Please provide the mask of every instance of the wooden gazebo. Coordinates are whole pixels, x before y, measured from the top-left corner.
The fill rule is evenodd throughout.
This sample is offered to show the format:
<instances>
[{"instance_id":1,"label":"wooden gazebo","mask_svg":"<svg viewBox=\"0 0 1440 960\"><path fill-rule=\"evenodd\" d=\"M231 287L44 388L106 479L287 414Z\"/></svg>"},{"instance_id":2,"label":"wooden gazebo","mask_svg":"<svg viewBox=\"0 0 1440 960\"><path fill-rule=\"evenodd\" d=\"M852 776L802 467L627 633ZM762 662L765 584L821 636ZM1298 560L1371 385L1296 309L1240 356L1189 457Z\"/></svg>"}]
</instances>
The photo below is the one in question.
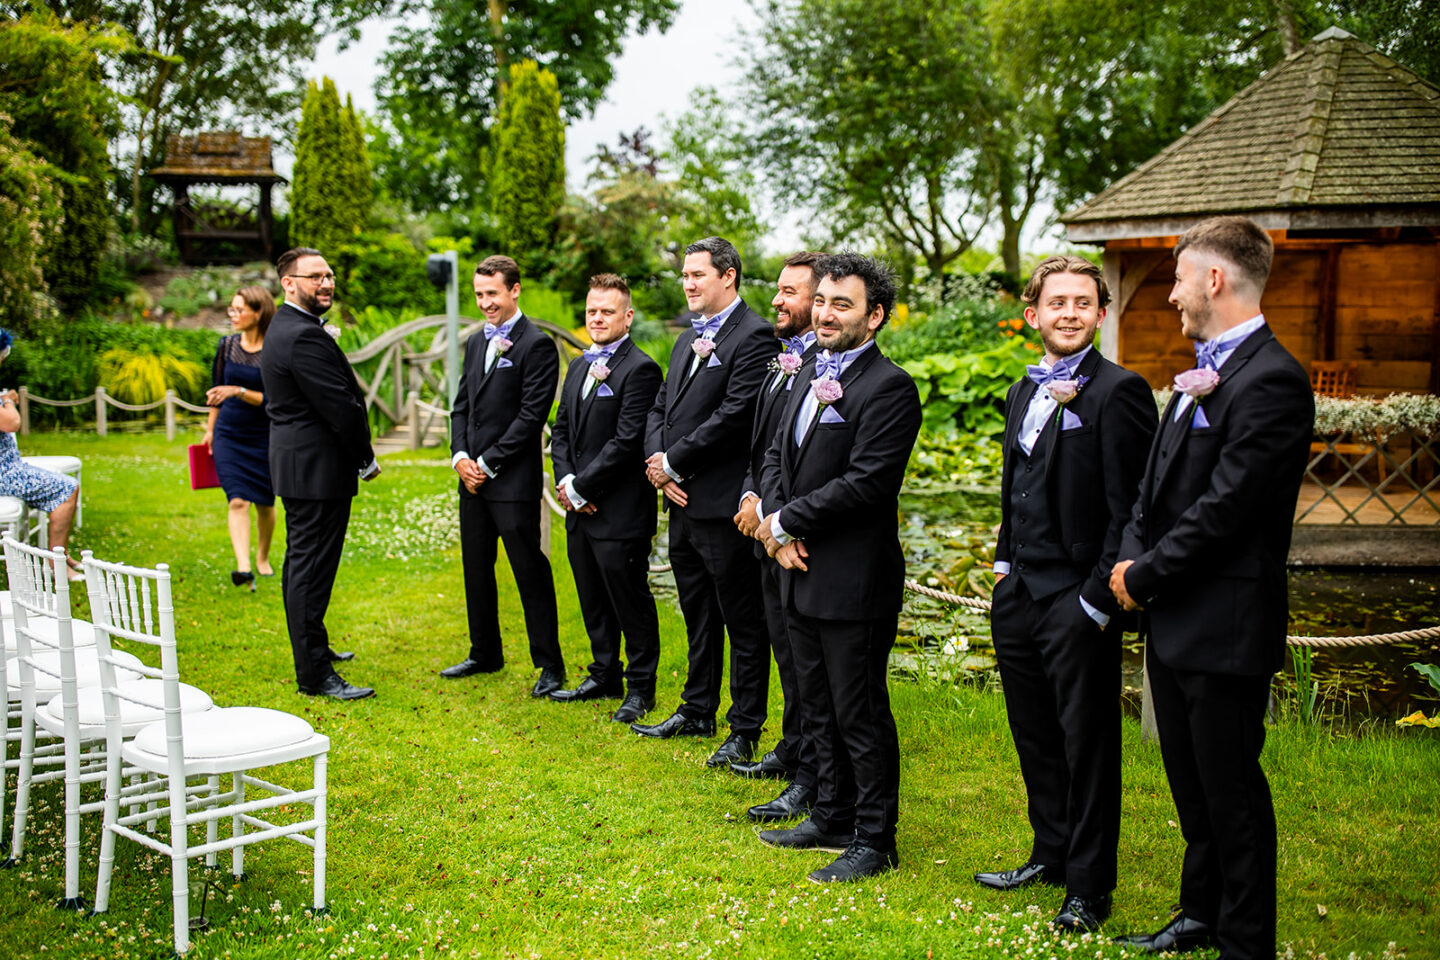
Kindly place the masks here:
<instances>
[{"instance_id":1,"label":"wooden gazebo","mask_svg":"<svg viewBox=\"0 0 1440 960\"><path fill-rule=\"evenodd\" d=\"M274 171L269 137L246 137L236 131L168 136L164 165L149 171L152 178L171 187L174 195L173 216L176 243L181 261L187 264L272 260L273 221L270 195L274 185L288 182ZM187 189L194 185L256 186L259 190L258 204L249 208L227 204L208 204L192 201Z\"/></svg>"},{"instance_id":2,"label":"wooden gazebo","mask_svg":"<svg viewBox=\"0 0 1440 960\"><path fill-rule=\"evenodd\" d=\"M1101 350L1160 388L1194 361L1168 297L1173 280L1172 246L1184 229L1209 216L1225 213L1247 214L1268 230L1276 245L1276 258L1262 304L1267 320L1283 343L1303 363L1347 361L1357 394L1440 393L1440 89L1336 27L1286 59L1145 164L1086 203L1061 215L1070 241L1102 245L1104 267L1116 300L1102 329Z\"/></svg>"}]
</instances>

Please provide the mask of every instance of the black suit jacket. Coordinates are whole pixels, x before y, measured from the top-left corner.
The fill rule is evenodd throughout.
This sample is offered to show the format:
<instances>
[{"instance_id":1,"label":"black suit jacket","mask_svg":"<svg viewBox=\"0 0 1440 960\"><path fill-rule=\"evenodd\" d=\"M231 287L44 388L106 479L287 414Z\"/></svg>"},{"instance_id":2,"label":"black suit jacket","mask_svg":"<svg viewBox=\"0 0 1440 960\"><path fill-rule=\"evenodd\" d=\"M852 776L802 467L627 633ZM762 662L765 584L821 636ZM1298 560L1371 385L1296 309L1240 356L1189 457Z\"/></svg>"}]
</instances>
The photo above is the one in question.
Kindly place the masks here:
<instances>
[{"instance_id":1,"label":"black suit jacket","mask_svg":"<svg viewBox=\"0 0 1440 960\"><path fill-rule=\"evenodd\" d=\"M543 472L542 435L554 399L559 376L559 355L554 343L522 314L511 329L511 347L485 372L484 363L487 340L478 332L467 341L458 391L451 418L451 453L465 451L475 460L482 459L496 473L480 486L478 496L493 501L528 501L541 497Z\"/></svg>"},{"instance_id":2,"label":"black suit jacket","mask_svg":"<svg viewBox=\"0 0 1440 960\"><path fill-rule=\"evenodd\" d=\"M1079 594L1096 609L1113 616L1121 611L1107 584L1136 498L1156 426L1156 410L1152 393L1143 378L1104 358L1093 348L1076 369L1076 377L1090 378L1065 407L1081 421L1081 426L1062 431L1053 413L1036 443L1048 445L1045 485L1051 520L1067 556L1084 580ZM1038 387L1026 376L1011 386L1006 399L1006 422L1001 491L1002 519L995 555L996 562L1012 560L1010 493L1016 458L1017 438L1024 416Z\"/></svg>"},{"instance_id":3,"label":"black suit jacket","mask_svg":"<svg viewBox=\"0 0 1440 960\"><path fill-rule=\"evenodd\" d=\"M787 401L795 388L794 384L819 349L817 344L813 343L802 353L802 368L794 375L781 382L775 390L769 389L776 372L768 370L760 386L751 433L749 466L742 485L742 492L751 491L760 494L759 485L764 459Z\"/></svg>"},{"instance_id":4,"label":"black suit jacket","mask_svg":"<svg viewBox=\"0 0 1440 960\"><path fill-rule=\"evenodd\" d=\"M627 338L607 362L610 372L603 384L612 395L601 397L598 383L587 398L582 399L582 389L589 376L589 363L581 356L570 363L550 439L555 481L573 473L576 490L597 508L595 513L567 512L566 530L582 529L596 539L650 539L656 530L656 490L645 477L644 431L648 414L662 381L659 365Z\"/></svg>"},{"instance_id":5,"label":"black suit jacket","mask_svg":"<svg viewBox=\"0 0 1440 960\"><path fill-rule=\"evenodd\" d=\"M1306 372L1264 326L1243 341L1221 367L1218 387L1200 402L1209 426L1194 428L1194 403L1176 424L1172 418L1180 393L1164 411L1119 556L1135 561L1125 574L1126 589L1145 610L1155 654L1172 669L1236 675L1265 675L1282 667L1288 620L1286 565L1295 507L1313 433L1314 400Z\"/></svg>"},{"instance_id":6,"label":"black suit jacket","mask_svg":"<svg viewBox=\"0 0 1440 960\"><path fill-rule=\"evenodd\" d=\"M864 351L839 378L844 394L833 406L844 422L821 423L819 415L800 445L794 441L794 425L815 373L813 362L795 376L762 468L761 493L767 514L779 509L781 525L790 536L806 541L808 572L781 571L781 596L802 615L820 619L869 620L897 614L903 600L904 560L898 537L898 495L921 422L921 403L912 377L881 354L877 344Z\"/></svg>"},{"instance_id":7,"label":"black suit jacket","mask_svg":"<svg viewBox=\"0 0 1440 960\"><path fill-rule=\"evenodd\" d=\"M694 355L691 345L697 339L693 328L682 331L673 348L667 375L648 416L645 448L648 454L666 452L671 468L683 478L682 486L690 500L684 512L695 519L732 519L748 465L747 453L756 400L769 361L781 348L771 325L741 301L719 330L713 355L715 365L703 359L693 377L687 375Z\"/></svg>"},{"instance_id":8,"label":"black suit jacket","mask_svg":"<svg viewBox=\"0 0 1440 960\"><path fill-rule=\"evenodd\" d=\"M373 459L364 395L343 352L315 318L289 304L279 306L267 331L261 369L270 424L269 456L273 488L279 496L303 499L338 499L356 496L359 474Z\"/></svg>"}]
</instances>

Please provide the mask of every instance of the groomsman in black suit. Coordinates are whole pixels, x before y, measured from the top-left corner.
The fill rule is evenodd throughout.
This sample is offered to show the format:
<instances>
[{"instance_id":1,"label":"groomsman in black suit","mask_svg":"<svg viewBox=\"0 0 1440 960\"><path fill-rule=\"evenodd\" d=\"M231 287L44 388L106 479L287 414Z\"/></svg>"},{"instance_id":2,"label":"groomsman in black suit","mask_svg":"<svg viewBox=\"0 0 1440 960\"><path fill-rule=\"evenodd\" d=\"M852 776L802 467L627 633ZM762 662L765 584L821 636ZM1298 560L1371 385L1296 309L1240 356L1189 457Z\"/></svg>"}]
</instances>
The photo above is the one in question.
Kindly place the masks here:
<instances>
[{"instance_id":1,"label":"groomsman in black suit","mask_svg":"<svg viewBox=\"0 0 1440 960\"><path fill-rule=\"evenodd\" d=\"M1099 267L1077 256L1051 256L1036 268L1023 293L1026 322L1039 332L1045 355L1008 391L1001 495L1002 520L997 543L991 624L1008 716L1026 788L1034 841L1028 861L1016 869L975 875L978 883L1006 891L1040 880L1066 886L1066 899L1053 924L1061 930L1095 929L1109 916L1115 880L1120 818L1120 610L1108 584L1156 425L1155 403L1145 380L1102 357L1092 345L1110 295Z\"/></svg>"},{"instance_id":2,"label":"groomsman in black suit","mask_svg":"<svg viewBox=\"0 0 1440 960\"><path fill-rule=\"evenodd\" d=\"M761 841L779 848L840 851L836 861L808 875L816 883L859 879L897 866L895 833L898 817L899 745L887 689L888 664L903 596L904 560L898 537L898 494L921 421L921 402L911 377L881 354L873 339L894 306L895 288L890 270L870 258L848 253L825 258L819 265L814 320L820 352L797 377L764 462L761 483L766 516L755 533L782 568L779 584L798 677L804 729L815 742L818 792L809 817L794 828L761 832Z\"/></svg>"},{"instance_id":3,"label":"groomsman in black suit","mask_svg":"<svg viewBox=\"0 0 1440 960\"><path fill-rule=\"evenodd\" d=\"M566 510L567 551L594 660L586 676L574 690L553 690L550 698L564 702L625 697L611 720L632 723L653 708L659 649L658 615L648 581L649 553L656 526L656 491L644 478L644 435L647 416L661 384L661 368L628 338L633 315L628 285L617 274L602 274L591 278L584 316L593 346L570 364L552 432L551 446L557 497ZM621 634L625 639L628 667L620 663Z\"/></svg>"},{"instance_id":4,"label":"groomsman in black suit","mask_svg":"<svg viewBox=\"0 0 1440 960\"><path fill-rule=\"evenodd\" d=\"M1196 342L1197 366L1175 377L1176 390L1164 413L1111 579L1112 589L1126 609L1142 609L1142 630L1147 634L1146 661L1164 764L1186 843L1177 915L1156 934L1124 937L1121 941L1151 952L1187 950L1214 945L1226 960L1273 960L1276 950L1276 829L1269 787L1260 764L1271 678L1282 666L1288 622L1286 562L1297 498L1312 438L1314 402L1307 374L1269 330L1259 306L1274 252L1268 235L1250 219L1231 216L1202 221L1184 234L1175 247L1176 273L1170 300L1180 311L1181 331Z\"/></svg>"},{"instance_id":5,"label":"groomsman in black suit","mask_svg":"<svg viewBox=\"0 0 1440 960\"><path fill-rule=\"evenodd\" d=\"M738 531L752 538L765 513L758 492L764 458L800 369L818 351L812 320L814 295L818 280L814 270L823 255L807 251L788 256L777 281L777 292L771 303L777 314L774 331L782 346L782 354L771 361L772 371L762 384L751 435L749 468L735 521ZM780 593L779 565L769 562L762 545L756 544L754 549L761 564L762 596L769 635L784 698L781 741L757 761L737 761L730 763L731 772L744 777L764 777L789 781L776 799L749 808L749 819L765 823L804 815L814 801L816 768L813 748L803 737L796 670L784 619L784 608Z\"/></svg>"},{"instance_id":6,"label":"groomsman in black suit","mask_svg":"<svg viewBox=\"0 0 1440 960\"><path fill-rule=\"evenodd\" d=\"M540 545L540 515L543 477L542 434L558 384L559 362L556 345L523 315L517 303L521 290L519 268L512 258L495 255L480 262L472 279L477 302L487 325L468 341L451 421L452 464L459 477L461 544L471 650L465 660L441 671L443 677L456 678L500 670L504 663L494 568L498 541L503 541L522 603L532 663L542 671L531 692L537 699L561 688L566 675L558 637L556 601L550 564Z\"/></svg>"},{"instance_id":7,"label":"groomsman in black suit","mask_svg":"<svg viewBox=\"0 0 1440 960\"><path fill-rule=\"evenodd\" d=\"M346 700L372 696L374 689L350 685L333 670L332 662L353 659L353 653L332 651L324 622L341 556L353 498L358 490L357 478L370 481L381 473L371 448L364 396L348 362L333 337L325 334L323 317L333 303L336 278L319 250L297 247L281 255L276 264L285 300L271 321L261 367L271 426L269 456L274 491L283 498L286 518L286 550L281 586L300 692Z\"/></svg>"},{"instance_id":8,"label":"groomsman in black suit","mask_svg":"<svg viewBox=\"0 0 1440 960\"><path fill-rule=\"evenodd\" d=\"M711 767L751 759L765 721L770 657L759 583L759 566L751 545L732 524L748 464L748 445L757 395L778 348L772 327L737 296L742 266L736 249L723 238L710 237L687 246L681 280L690 309L699 315L675 342L667 375L647 419L647 477L664 495L670 507L669 550L689 645L689 666L679 708L667 719L655 725L632 725L635 732L648 737L714 736L723 670L726 630L730 640L731 733L706 763Z\"/></svg>"}]
</instances>

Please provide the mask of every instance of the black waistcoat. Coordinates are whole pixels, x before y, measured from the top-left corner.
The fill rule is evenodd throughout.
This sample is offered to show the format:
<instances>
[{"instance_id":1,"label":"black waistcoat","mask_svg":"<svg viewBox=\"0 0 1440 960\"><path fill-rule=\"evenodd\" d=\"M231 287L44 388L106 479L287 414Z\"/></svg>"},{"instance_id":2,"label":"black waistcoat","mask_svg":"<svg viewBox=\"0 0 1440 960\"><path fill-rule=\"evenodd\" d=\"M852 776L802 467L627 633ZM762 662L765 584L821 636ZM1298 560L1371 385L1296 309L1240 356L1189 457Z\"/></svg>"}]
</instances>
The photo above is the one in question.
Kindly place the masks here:
<instances>
[{"instance_id":1,"label":"black waistcoat","mask_svg":"<svg viewBox=\"0 0 1440 960\"><path fill-rule=\"evenodd\" d=\"M1052 522L1046 482L1047 464L1056 431L1052 423L1039 437L1032 452L1027 456L1017 441L1011 452L1014 465L1011 478L1009 504L1012 549L1011 575L1019 578L1033 598L1042 599L1079 582L1083 579L1060 542L1057 526Z\"/></svg>"}]
</instances>

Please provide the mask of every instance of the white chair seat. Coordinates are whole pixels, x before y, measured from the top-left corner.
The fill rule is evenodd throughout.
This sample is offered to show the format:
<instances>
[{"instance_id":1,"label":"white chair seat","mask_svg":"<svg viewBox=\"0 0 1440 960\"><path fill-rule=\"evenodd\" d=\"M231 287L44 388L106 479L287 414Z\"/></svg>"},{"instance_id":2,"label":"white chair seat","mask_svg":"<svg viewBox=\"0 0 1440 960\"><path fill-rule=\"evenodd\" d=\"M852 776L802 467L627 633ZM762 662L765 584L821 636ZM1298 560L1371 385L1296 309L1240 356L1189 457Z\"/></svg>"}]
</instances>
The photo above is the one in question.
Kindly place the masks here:
<instances>
[{"instance_id":1,"label":"white chair seat","mask_svg":"<svg viewBox=\"0 0 1440 960\"><path fill-rule=\"evenodd\" d=\"M75 649L76 682L79 688L99 687L100 681L98 651L94 646ZM37 704L42 699L48 701L61 690L59 677L36 670L34 674ZM18 696L20 682L19 657L10 657L6 663L6 677L12 696ZM37 665L58 674L60 670L60 654L57 650L35 654L33 659ZM130 654L122 651L114 651L113 656L116 663L122 666L143 666L142 661ZM141 674L117 668L117 680L140 680Z\"/></svg>"},{"instance_id":2,"label":"white chair seat","mask_svg":"<svg viewBox=\"0 0 1440 960\"><path fill-rule=\"evenodd\" d=\"M186 773L207 773L283 762L328 751L329 738L316 734L308 721L283 711L256 707L214 708L202 713L183 716L181 720ZM168 769L165 723L161 721L142 728L122 750L125 761L145 769L163 773Z\"/></svg>"},{"instance_id":3,"label":"white chair seat","mask_svg":"<svg viewBox=\"0 0 1440 960\"><path fill-rule=\"evenodd\" d=\"M51 617L37 617L32 615L28 620L28 626L32 634L53 648L59 645L58 621ZM93 648L95 644L93 624L88 620L71 619L71 635L72 645L76 648ZM15 628L12 620L6 619L3 623L3 640L4 656L8 659L19 654L14 633ZM32 640L32 648L36 644Z\"/></svg>"},{"instance_id":4,"label":"white chair seat","mask_svg":"<svg viewBox=\"0 0 1440 960\"><path fill-rule=\"evenodd\" d=\"M118 701L122 731L127 734L148 724L163 720L163 709L149 705L163 702L164 694L163 680L143 678L118 685L118 693L146 701L142 704L122 698ZM77 696L78 718L82 730L92 728L103 734L105 719L103 693L99 686L80 689ZM213 700L207 693L192 685L181 683L179 687L180 711L184 714L200 713L213 709ZM63 730L64 716L62 697L58 695L50 700L37 717L49 730Z\"/></svg>"},{"instance_id":5,"label":"white chair seat","mask_svg":"<svg viewBox=\"0 0 1440 960\"><path fill-rule=\"evenodd\" d=\"M58 473L73 475L80 471L82 464L81 458L65 455L38 455L22 457L23 462L36 467Z\"/></svg>"},{"instance_id":6,"label":"white chair seat","mask_svg":"<svg viewBox=\"0 0 1440 960\"><path fill-rule=\"evenodd\" d=\"M25 504L21 499L10 496L0 496L0 524L15 523L22 519L25 513Z\"/></svg>"}]
</instances>

